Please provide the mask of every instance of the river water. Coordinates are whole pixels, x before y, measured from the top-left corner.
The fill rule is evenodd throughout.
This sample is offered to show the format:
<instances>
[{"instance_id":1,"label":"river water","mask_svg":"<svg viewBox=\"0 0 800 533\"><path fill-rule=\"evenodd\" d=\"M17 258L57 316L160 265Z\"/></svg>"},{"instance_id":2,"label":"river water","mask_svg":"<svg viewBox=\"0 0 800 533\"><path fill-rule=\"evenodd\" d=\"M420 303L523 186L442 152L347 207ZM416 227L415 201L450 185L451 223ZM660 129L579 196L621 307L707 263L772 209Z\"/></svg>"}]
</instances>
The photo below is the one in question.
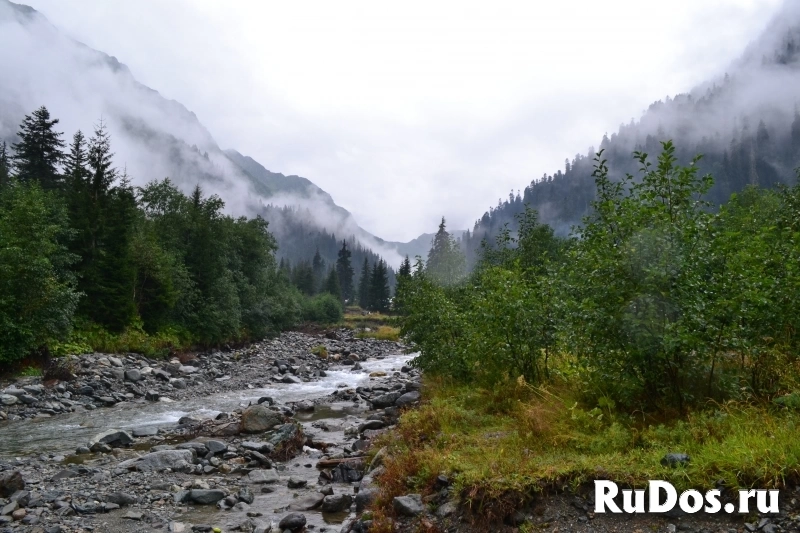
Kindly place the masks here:
<instances>
[{"instance_id":1,"label":"river water","mask_svg":"<svg viewBox=\"0 0 800 533\"><path fill-rule=\"evenodd\" d=\"M182 416L193 415L210 418L221 412L229 412L239 407L243 407L263 396L269 396L282 403L321 398L330 394L343 384L350 388L367 385L370 372L381 371L390 372L397 371L417 354L405 355L391 355L381 359L361 362L362 370L354 372L347 367L325 371L327 376L318 380L300 384L275 384L269 387L248 389L202 396L179 402L148 402L144 403L124 402L109 408L60 415L50 418L39 418L1 423L0 428L0 458L10 458L23 455L47 453L67 454L84 444L94 435L108 429L131 429L140 427L174 425ZM320 407L315 414L309 417L297 416L302 422L312 419L337 418L344 415L344 409L340 406L332 408Z\"/></svg>"}]
</instances>

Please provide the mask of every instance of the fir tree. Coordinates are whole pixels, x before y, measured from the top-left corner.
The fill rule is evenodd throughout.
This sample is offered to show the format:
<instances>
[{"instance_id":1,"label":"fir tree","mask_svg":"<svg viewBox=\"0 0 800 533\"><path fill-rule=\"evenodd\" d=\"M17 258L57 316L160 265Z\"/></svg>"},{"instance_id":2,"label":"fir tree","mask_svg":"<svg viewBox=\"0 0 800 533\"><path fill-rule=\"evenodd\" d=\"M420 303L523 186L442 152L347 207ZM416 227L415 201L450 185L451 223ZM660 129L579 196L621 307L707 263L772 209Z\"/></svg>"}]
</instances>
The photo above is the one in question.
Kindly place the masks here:
<instances>
[{"instance_id":1,"label":"fir tree","mask_svg":"<svg viewBox=\"0 0 800 533\"><path fill-rule=\"evenodd\" d=\"M340 302L342 298L341 293L341 287L340 289L338 274L335 269L332 268L329 273L325 282L324 291L336 297Z\"/></svg>"},{"instance_id":2,"label":"fir tree","mask_svg":"<svg viewBox=\"0 0 800 533\"><path fill-rule=\"evenodd\" d=\"M371 306L370 296L371 292L370 281L371 279L369 262L366 256L363 263L359 281L358 292L358 300L361 307L368 310Z\"/></svg>"},{"instance_id":3,"label":"fir tree","mask_svg":"<svg viewBox=\"0 0 800 533\"><path fill-rule=\"evenodd\" d=\"M353 296L353 283L354 271L351 262L351 252L347 247L347 243L343 239L342 246L339 252L336 267L343 300L346 303L352 300Z\"/></svg>"},{"instance_id":4,"label":"fir tree","mask_svg":"<svg viewBox=\"0 0 800 533\"><path fill-rule=\"evenodd\" d=\"M7 148L7 144L4 140L0 146L0 188L4 187L8 182L10 175L10 160Z\"/></svg>"},{"instance_id":5,"label":"fir tree","mask_svg":"<svg viewBox=\"0 0 800 533\"><path fill-rule=\"evenodd\" d=\"M85 184L88 180L89 172L87 168L88 162L87 145L86 140L82 132L79 130L73 135L73 141L70 145L69 152L64 159L64 176L66 180L66 185L68 189L73 189L79 184Z\"/></svg>"},{"instance_id":6,"label":"fir tree","mask_svg":"<svg viewBox=\"0 0 800 533\"><path fill-rule=\"evenodd\" d=\"M18 133L21 142L11 145L14 152L13 161L18 179L23 182L38 181L44 189L58 189L62 183L62 177L58 170L58 166L62 161L64 156L62 152L65 143L61 138L62 133L55 131L55 125L59 123L59 119L51 119L50 114L46 107L42 106L31 114L25 116Z\"/></svg>"},{"instance_id":7,"label":"fir tree","mask_svg":"<svg viewBox=\"0 0 800 533\"><path fill-rule=\"evenodd\" d=\"M318 247L317 246L315 254L312 260L312 269L313 271L315 292L321 292L323 283L325 282L325 262L322 258Z\"/></svg>"},{"instance_id":8,"label":"fir tree","mask_svg":"<svg viewBox=\"0 0 800 533\"><path fill-rule=\"evenodd\" d=\"M410 261L408 255L406 255L402 263L398 272L398 277L407 278L411 276L411 266Z\"/></svg>"},{"instance_id":9,"label":"fir tree","mask_svg":"<svg viewBox=\"0 0 800 533\"><path fill-rule=\"evenodd\" d=\"M443 217L429 253L426 265L426 272L432 280L441 285L451 285L461 280L466 272L466 265L464 256L460 249L459 245L446 230L445 218Z\"/></svg>"},{"instance_id":10,"label":"fir tree","mask_svg":"<svg viewBox=\"0 0 800 533\"><path fill-rule=\"evenodd\" d=\"M371 308L377 311L384 312L388 311L390 303L390 293L387 276L387 265L383 260L379 260L373 266L370 283L370 290Z\"/></svg>"}]
</instances>

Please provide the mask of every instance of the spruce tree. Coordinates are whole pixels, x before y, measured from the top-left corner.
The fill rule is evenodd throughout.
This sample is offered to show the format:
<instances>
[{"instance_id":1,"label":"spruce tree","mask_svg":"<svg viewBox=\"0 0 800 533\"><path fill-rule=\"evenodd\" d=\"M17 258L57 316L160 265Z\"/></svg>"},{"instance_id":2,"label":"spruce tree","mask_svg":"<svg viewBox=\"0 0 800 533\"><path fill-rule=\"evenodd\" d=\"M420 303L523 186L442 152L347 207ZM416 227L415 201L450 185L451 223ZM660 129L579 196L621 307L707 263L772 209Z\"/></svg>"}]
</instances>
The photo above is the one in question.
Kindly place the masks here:
<instances>
[{"instance_id":1,"label":"spruce tree","mask_svg":"<svg viewBox=\"0 0 800 533\"><path fill-rule=\"evenodd\" d=\"M312 268L313 272L315 293L322 291L322 287L325 281L325 262L322 258L318 246L312 261Z\"/></svg>"},{"instance_id":2,"label":"spruce tree","mask_svg":"<svg viewBox=\"0 0 800 533\"><path fill-rule=\"evenodd\" d=\"M73 141L70 145L69 152L64 159L64 174L67 189L73 189L80 184L84 184L88 181L89 172L87 168L88 162L87 145L85 137L79 129L73 136Z\"/></svg>"},{"instance_id":3,"label":"spruce tree","mask_svg":"<svg viewBox=\"0 0 800 533\"><path fill-rule=\"evenodd\" d=\"M10 160L8 152L7 145L4 140L0 146L0 188L4 187L8 182L10 175Z\"/></svg>"},{"instance_id":4,"label":"spruce tree","mask_svg":"<svg viewBox=\"0 0 800 533\"><path fill-rule=\"evenodd\" d=\"M398 272L398 277L403 278L407 278L411 276L411 266L408 254L406 255L402 263Z\"/></svg>"},{"instance_id":5,"label":"spruce tree","mask_svg":"<svg viewBox=\"0 0 800 533\"><path fill-rule=\"evenodd\" d=\"M61 138L62 133L55 131L55 126L60 120L50 118L50 114L46 107L42 106L31 114L25 116L18 132L20 142L12 145L14 153L13 160L17 178L23 182L38 181L46 191L56 189L62 185L62 177L58 170L58 166L62 161L64 156L62 152L65 143Z\"/></svg>"},{"instance_id":6,"label":"spruce tree","mask_svg":"<svg viewBox=\"0 0 800 533\"><path fill-rule=\"evenodd\" d=\"M371 303L370 299L371 289L370 285L371 281L370 268L368 259L365 255L359 280L358 297L359 305L364 309L368 309L371 307Z\"/></svg>"},{"instance_id":7,"label":"spruce tree","mask_svg":"<svg viewBox=\"0 0 800 533\"><path fill-rule=\"evenodd\" d=\"M342 298L345 303L352 301L353 295L353 283L354 271L351 262L351 252L347 247L346 241L342 240L342 247L339 251L336 266L336 270L339 278L339 282L342 294Z\"/></svg>"},{"instance_id":8,"label":"spruce tree","mask_svg":"<svg viewBox=\"0 0 800 533\"><path fill-rule=\"evenodd\" d=\"M426 272L432 280L441 285L451 285L461 280L466 272L466 260L458 244L446 230L445 218L443 216L436 235L435 235L426 265Z\"/></svg>"},{"instance_id":9,"label":"spruce tree","mask_svg":"<svg viewBox=\"0 0 800 533\"><path fill-rule=\"evenodd\" d=\"M374 264L371 275L370 289L371 295L371 305L372 309L381 312L385 312L389 310L390 298L390 290L388 285L387 266L383 260L379 260Z\"/></svg>"},{"instance_id":10,"label":"spruce tree","mask_svg":"<svg viewBox=\"0 0 800 533\"><path fill-rule=\"evenodd\" d=\"M335 269L332 268L329 273L325 282L324 291L334 296L341 301L341 287L340 289L338 274Z\"/></svg>"}]
</instances>

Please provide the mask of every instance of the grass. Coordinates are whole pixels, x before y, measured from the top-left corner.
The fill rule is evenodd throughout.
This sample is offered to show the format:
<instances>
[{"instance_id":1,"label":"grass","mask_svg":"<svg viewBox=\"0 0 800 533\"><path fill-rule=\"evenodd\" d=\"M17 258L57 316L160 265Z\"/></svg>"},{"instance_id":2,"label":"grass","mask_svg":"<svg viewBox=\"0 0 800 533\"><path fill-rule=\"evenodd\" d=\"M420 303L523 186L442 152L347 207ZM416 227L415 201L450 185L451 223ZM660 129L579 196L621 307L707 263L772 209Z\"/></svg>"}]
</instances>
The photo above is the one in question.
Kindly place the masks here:
<instances>
[{"instance_id":1,"label":"grass","mask_svg":"<svg viewBox=\"0 0 800 533\"><path fill-rule=\"evenodd\" d=\"M452 479L463 504L487 519L502 519L506 513L542 490L580 486L595 479L608 479L632 487L644 487L649 479L669 480L679 491L689 488L708 490L722 479L729 488L772 488L800 478L800 440L796 438L800 417L794 410L730 403L663 424L595 408L581 408L565 394L542 388L533 388L523 382L510 382L492 391L427 378L423 391L424 405L403 415L395 431L384 436L378 444L388 446L390 453L381 482L384 491L378 501L378 509L390 514L391 497L411 492L432 493L436 476L444 473ZM670 452L688 453L692 459L686 467L671 468L660 465L661 457Z\"/></svg>"},{"instance_id":2,"label":"grass","mask_svg":"<svg viewBox=\"0 0 800 533\"><path fill-rule=\"evenodd\" d=\"M186 333L171 329L153 334L148 334L140 327L135 326L129 327L117 334L109 332L95 324L82 324L73 333L71 337L67 342L57 344L51 347L51 354L58 356L93 352L114 353L138 353L151 357L164 357L172 352L186 350L192 347Z\"/></svg>"},{"instance_id":3,"label":"grass","mask_svg":"<svg viewBox=\"0 0 800 533\"><path fill-rule=\"evenodd\" d=\"M376 331L364 331L357 333L356 337L362 339L367 338L372 338L380 340L399 341L400 339L400 329L392 326L379 326Z\"/></svg>"}]
</instances>

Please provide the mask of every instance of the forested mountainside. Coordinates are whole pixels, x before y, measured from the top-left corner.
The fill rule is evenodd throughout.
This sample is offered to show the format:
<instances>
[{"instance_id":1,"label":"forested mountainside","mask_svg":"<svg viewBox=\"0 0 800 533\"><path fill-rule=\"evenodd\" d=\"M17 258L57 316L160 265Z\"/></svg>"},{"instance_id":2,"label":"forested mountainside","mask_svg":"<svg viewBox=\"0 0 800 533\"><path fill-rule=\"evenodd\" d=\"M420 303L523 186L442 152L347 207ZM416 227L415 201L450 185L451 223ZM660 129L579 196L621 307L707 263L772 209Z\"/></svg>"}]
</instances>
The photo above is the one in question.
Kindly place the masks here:
<instances>
[{"instance_id":1,"label":"forested mountainside","mask_svg":"<svg viewBox=\"0 0 800 533\"><path fill-rule=\"evenodd\" d=\"M686 164L696 154L704 155L698 164L700 174L711 173L716 181L705 198L718 207L734 193L750 185L765 187L795 183L795 170L800 164L800 88L800 7L788 3L757 41L751 44L723 76L701 85L687 93L653 103L640 119L620 126L617 132L604 136L597 146L566 160L564 168L533 181L520 192L512 192L507 199L487 211L464 236L462 241L470 265L474 264L482 240L487 236L490 243L506 223L515 231L515 216L522 212L526 204L537 210L541 221L551 225L558 235L567 235L588 211L595 194L593 171L595 153L601 149L608 162L611 180L619 180L626 174L640 175L638 165L631 155L635 150L655 155L660 151L660 141L671 139L676 142L678 160Z\"/></svg>"},{"instance_id":2,"label":"forested mountainside","mask_svg":"<svg viewBox=\"0 0 800 533\"><path fill-rule=\"evenodd\" d=\"M40 13L30 7L0 0L0 34L13 45L14 53L3 58L0 80L0 140L10 145L18 141L17 129L24 116L44 104L60 121L62 131L91 131L101 117L114 142L116 164L125 169L133 185L142 186L152 180L167 178L187 195L199 184L208 194L217 194L224 200L228 214L251 216L261 212L265 205L295 206L313 213L304 221L317 232L334 234L339 239L349 239L388 255L387 261L396 265L400 258L393 243L386 243L361 228L349 212L336 204L331 196L306 178L269 171L252 158L233 150L222 150L194 113L179 103L138 82L129 69L116 58L79 43L64 34ZM291 242L293 233L283 232L277 237L279 249L292 248L291 260L312 260L317 245L304 251Z\"/></svg>"}]
</instances>

